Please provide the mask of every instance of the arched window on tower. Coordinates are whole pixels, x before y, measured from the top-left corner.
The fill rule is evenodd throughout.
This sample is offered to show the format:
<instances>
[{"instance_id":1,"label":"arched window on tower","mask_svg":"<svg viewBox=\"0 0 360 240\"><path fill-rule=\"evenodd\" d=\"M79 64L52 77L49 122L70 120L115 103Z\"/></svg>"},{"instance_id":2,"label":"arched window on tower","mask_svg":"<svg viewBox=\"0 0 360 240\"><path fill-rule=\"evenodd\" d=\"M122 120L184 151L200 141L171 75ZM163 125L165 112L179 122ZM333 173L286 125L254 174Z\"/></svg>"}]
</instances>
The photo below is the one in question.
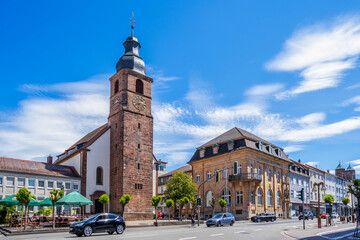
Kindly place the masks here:
<instances>
[{"instance_id":1,"label":"arched window on tower","mask_svg":"<svg viewBox=\"0 0 360 240\"><path fill-rule=\"evenodd\" d=\"M120 81L116 80L114 90L114 94L116 94L119 90L119 82Z\"/></svg>"},{"instance_id":2,"label":"arched window on tower","mask_svg":"<svg viewBox=\"0 0 360 240\"><path fill-rule=\"evenodd\" d=\"M102 167L97 167L96 172L96 185L103 185L103 171Z\"/></svg>"},{"instance_id":3,"label":"arched window on tower","mask_svg":"<svg viewBox=\"0 0 360 240\"><path fill-rule=\"evenodd\" d=\"M139 79L137 79L136 82L136 92L142 94L144 94L144 87L143 82Z\"/></svg>"}]
</instances>

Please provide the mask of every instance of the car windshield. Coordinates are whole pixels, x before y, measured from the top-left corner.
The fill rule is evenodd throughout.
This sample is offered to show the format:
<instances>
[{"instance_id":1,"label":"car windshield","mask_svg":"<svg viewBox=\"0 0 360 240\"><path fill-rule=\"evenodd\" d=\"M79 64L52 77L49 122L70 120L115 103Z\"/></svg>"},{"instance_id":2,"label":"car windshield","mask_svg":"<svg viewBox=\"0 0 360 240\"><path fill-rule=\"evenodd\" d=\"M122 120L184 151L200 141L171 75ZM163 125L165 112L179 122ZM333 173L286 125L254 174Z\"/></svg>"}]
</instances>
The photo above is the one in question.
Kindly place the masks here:
<instances>
[{"instance_id":1,"label":"car windshield","mask_svg":"<svg viewBox=\"0 0 360 240\"><path fill-rule=\"evenodd\" d=\"M88 218L84 220L88 221L89 220L90 221L95 219L100 215L98 214L96 215L91 216Z\"/></svg>"},{"instance_id":2,"label":"car windshield","mask_svg":"<svg viewBox=\"0 0 360 240\"><path fill-rule=\"evenodd\" d=\"M222 218L223 214L217 214L212 218Z\"/></svg>"}]
</instances>

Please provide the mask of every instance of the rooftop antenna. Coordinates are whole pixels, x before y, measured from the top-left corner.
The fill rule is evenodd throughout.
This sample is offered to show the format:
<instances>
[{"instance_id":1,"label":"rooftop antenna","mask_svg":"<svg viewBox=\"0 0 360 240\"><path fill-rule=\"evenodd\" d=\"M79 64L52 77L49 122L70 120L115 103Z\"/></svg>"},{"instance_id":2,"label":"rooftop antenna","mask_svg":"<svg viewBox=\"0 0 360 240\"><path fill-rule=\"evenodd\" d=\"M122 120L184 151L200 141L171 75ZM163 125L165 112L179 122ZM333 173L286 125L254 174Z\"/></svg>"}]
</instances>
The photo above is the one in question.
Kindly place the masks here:
<instances>
[{"instance_id":1,"label":"rooftop antenna","mask_svg":"<svg viewBox=\"0 0 360 240\"><path fill-rule=\"evenodd\" d=\"M133 37L133 34L134 24L136 24L135 20L134 19L134 12L132 12L132 18L129 19L131 23L131 37Z\"/></svg>"}]
</instances>

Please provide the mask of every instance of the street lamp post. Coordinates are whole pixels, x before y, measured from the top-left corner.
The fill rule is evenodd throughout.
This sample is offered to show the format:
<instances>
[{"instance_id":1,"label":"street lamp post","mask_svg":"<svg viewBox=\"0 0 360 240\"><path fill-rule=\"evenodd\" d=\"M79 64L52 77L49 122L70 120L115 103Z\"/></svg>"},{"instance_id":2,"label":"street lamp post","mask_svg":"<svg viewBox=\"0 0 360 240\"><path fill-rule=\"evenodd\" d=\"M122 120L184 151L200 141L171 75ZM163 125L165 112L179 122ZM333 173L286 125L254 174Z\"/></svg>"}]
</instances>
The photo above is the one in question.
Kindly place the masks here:
<instances>
[{"instance_id":1,"label":"street lamp post","mask_svg":"<svg viewBox=\"0 0 360 240\"><path fill-rule=\"evenodd\" d=\"M326 189L324 185L324 182L319 182L321 183L314 183L312 192L315 193L316 193L316 191L315 187L319 188L318 189L318 203L317 212L318 224L318 228L321 228L321 224L320 209L320 186L322 186L321 190L323 191L327 190Z\"/></svg>"}]
</instances>

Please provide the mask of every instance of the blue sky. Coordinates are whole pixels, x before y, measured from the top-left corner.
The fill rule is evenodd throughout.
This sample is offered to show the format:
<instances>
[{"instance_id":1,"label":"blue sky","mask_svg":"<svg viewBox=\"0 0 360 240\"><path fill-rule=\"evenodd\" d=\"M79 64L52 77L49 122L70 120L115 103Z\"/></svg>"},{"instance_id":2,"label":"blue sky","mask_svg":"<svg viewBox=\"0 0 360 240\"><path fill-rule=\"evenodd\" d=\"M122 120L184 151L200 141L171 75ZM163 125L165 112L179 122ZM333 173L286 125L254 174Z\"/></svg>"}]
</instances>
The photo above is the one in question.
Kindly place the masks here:
<instances>
[{"instance_id":1,"label":"blue sky","mask_svg":"<svg viewBox=\"0 0 360 240\"><path fill-rule=\"evenodd\" d=\"M59 153L71 145L83 135L107 121L109 90L108 78L114 74L116 62L123 53L122 43L130 33L129 19L133 10L136 18L135 34L142 46L140 53L146 63L148 75L153 77L154 152L157 157L169 162L169 170L185 164L198 146L229 129L236 126L247 130L284 148L292 159L316 165L320 168L333 170L340 160L345 166L351 161L358 171L360 167L360 73L359 69L360 43L360 4L356 1L213 1L112 1L63 1L59 4L47 1L2 1L0 5L0 53L1 90L0 99L0 156L37 160L43 160L49 154Z\"/></svg>"}]
</instances>

